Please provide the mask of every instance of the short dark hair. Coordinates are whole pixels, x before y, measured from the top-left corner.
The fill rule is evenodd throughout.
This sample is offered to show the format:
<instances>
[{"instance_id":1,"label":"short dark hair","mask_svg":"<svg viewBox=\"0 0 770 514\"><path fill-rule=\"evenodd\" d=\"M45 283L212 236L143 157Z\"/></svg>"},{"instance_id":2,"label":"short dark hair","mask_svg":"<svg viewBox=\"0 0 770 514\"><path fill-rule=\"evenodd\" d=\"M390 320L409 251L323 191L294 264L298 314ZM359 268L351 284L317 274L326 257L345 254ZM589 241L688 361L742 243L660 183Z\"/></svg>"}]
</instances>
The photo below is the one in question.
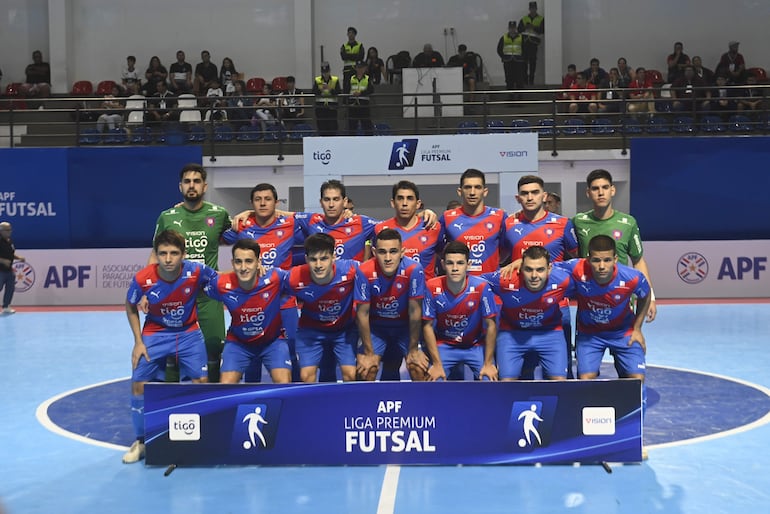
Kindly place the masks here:
<instances>
[{"instance_id":1,"label":"short dark hair","mask_svg":"<svg viewBox=\"0 0 770 514\"><path fill-rule=\"evenodd\" d=\"M128 57L127 55L127 60L136 62L136 57L133 55L129 55Z\"/></svg>"},{"instance_id":2,"label":"short dark hair","mask_svg":"<svg viewBox=\"0 0 770 514\"><path fill-rule=\"evenodd\" d=\"M461 175L460 180L460 186L462 187L464 180L468 178L479 178L482 180L482 184L486 185L485 176L483 172L477 169L469 168Z\"/></svg>"},{"instance_id":3,"label":"short dark hair","mask_svg":"<svg viewBox=\"0 0 770 514\"><path fill-rule=\"evenodd\" d=\"M558 193L554 192L547 192L547 196L553 198L556 202L561 203L561 197Z\"/></svg>"},{"instance_id":4,"label":"short dark hair","mask_svg":"<svg viewBox=\"0 0 770 514\"><path fill-rule=\"evenodd\" d=\"M567 70L576 70L576 65L574 64L570 64L567 66Z\"/></svg>"},{"instance_id":5,"label":"short dark hair","mask_svg":"<svg viewBox=\"0 0 770 514\"><path fill-rule=\"evenodd\" d=\"M416 199L420 199L419 189L417 185L410 181L405 180L401 180L392 187L392 194L391 198L395 199L397 191L400 189L406 189L411 190L414 192Z\"/></svg>"},{"instance_id":6,"label":"short dark hair","mask_svg":"<svg viewBox=\"0 0 770 514\"><path fill-rule=\"evenodd\" d=\"M343 198L347 197L345 185L339 180L335 179L331 179L326 181L321 185L320 190L321 197L323 197L326 190L331 189L338 189L340 192Z\"/></svg>"},{"instance_id":7,"label":"short dark hair","mask_svg":"<svg viewBox=\"0 0 770 514\"><path fill-rule=\"evenodd\" d=\"M451 241L445 246L442 254L442 258L446 258L446 254L460 254L464 255L467 260L470 256L470 251L468 247L463 243L458 241Z\"/></svg>"},{"instance_id":8,"label":"short dark hair","mask_svg":"<svg viewBox=\"0 0 770 514\"><path fill-rule=\"evenodd\" d=\"M544 182L542 178L538 176L534 175L525 175L520 178L517 184L517 188L521 188L524 185L535 183L541 186L541 188L544 188Z\"/></svg>"},{"instance_id":9,"label":"short dark hair","mask_svg":"<svg viewBox=\"0 0 770 514\"><path fill-rule=\"evenodd\" d=\"M616 244L615 240L611 237L606 235L597 235L592 238L589 242L588 247L588 253L595 252L611 251L616 255Z\"/></svg>"},{"instance_id":10,"label":"short dark hair","mask_svg":"<svg viewBox=\"0 0 770 514\"><path fill-rule=\"evenodd\" d=\"M397 230L389 228L384 228L378 235L377 233L375 244L376 246L376 242L382 240L396 240L400 243L402 242L402 238L400 233Z\"/></svg>"},{"instance_id":11,"label":"short dark hair","mask_svg":"<svg viewBox=\"0 0 770 514\"><path fill-rule=\"evenodd\" d=\"M357 34L357 29L351 26L347 28L347 32L351 32L352 31L356 36Z\"/></svg>"},{"instance_id":12,"label":"short dark hair","mask_svg":"<svg viewBox=\"0 0 770 514\"><path fill-rule=\"evenodd\" d=\"M251 189L250 194L249 200L253 202L254 193L268 190L272 192L275 200L278 200L277 190L272 184L266 183L260 183L255 186Z\"/></svg>"},{"instance_id":13,"label":"short dark hair","mask_svg":"<svg viewBox=\"0 0 770 514\"><path fill-rule=\"evenodd\" d=\"M547 263L550 263L551 259L550 252L543 246L529 246L522 254L522 261L525 259L538 259L545 258Z\"/></svg>"},{"instance_id":14,"label":"short dark hair","mask_svg":"<svg viewBox=\"0 0 770 514\"><path fill-rule=\"evenodd\" d=\"M304 247L305 255L309 256L314 254L327 252L334 256L335 254L335 241L333 237L324 233L315 233L306 238L304 242Z\"/></svg>"},{"instance_id":15,"label":"short dark hair","mask_svg":"<svg viewBox=\"0 0 770 514\"><path fill-rule=\"evenodd\" d=\"M288 76L286 76L286 82L289 83L296 83L296 79L294 76L290 75Z\"/></svg>"},{"instance_id":16,"label":"short dark hair","mask_svg":"<svg viewBox=\"0 0 770 514\"><path fill-rule=\"evenodd\" d=\"M200 173L204 183L207 179L207 173L205 169L202 165L195 163L186 163L183 167L179 175L180 183L184 176L188 172L196 172Z\"/></svg>"},{"instance_id":17,"label":"short dark hair","mask_svg":"<svg viewBox=\"0 0 770 514\"><path fill-rule=\"evenodd\" d=\"M607 179L612 185L613 181L612 176L608 170L602 169L593 169L588 175L586 179L586 183L589 188L593 181L600 179Z\"/></svg>"},{"instance_id":18,"label":"short dark hair","mask_svg":"<svg viewBox=\"0 0 770 514\"><path fill-rule=\"evenodd\" d=\"M458 52L468 51L467 50L467 46L464 44L460 44L458 47Z\"/></svg>"},{"instance_id":19,"label":"short dark hair","mask_svg":"<svg viewBox=\"0 0 770 514\"><path fill-rule=\"evenodd\" d=\"M599 59L594 57L594 58L591 59L590 62L591 65L595 63L598 64L600 63Z\"/></svg>"},{"instance_id":20,"label":"short dark hair","mask_svg":"<svg viewBox=\"0 0 770 514\"><path fill-rule=\"evenodd\" d=\"M158 233L153 240L153 250L157 252L160 244L171 245L179 249L184 253L186 249L185 240L184 236L175 230L167 229Z\"/></svg>"},{"instance_id":21,"label":"short dark hair","mask_svg":"<svg viewBox=\"0 0 770 514\"><path fill-rule=\"evenodd\" d=\"M248 250L252 250L259 261L261 254L261 249L258 242L254 239L248 238L237 240L232 247L232 255L234 258L236 249Z\"/></svg>"},{"instance_id":22,"label":"short dark hair","mask_svg":"<svg viewBox=\"0 0 770 514\"><path fill-rule=\"evenodd\" d=\"M462 206L462 203L458 200L451 200L447 203L446 208L446 210L450 210L455 209Z\"/></svg>"}]
</instances>

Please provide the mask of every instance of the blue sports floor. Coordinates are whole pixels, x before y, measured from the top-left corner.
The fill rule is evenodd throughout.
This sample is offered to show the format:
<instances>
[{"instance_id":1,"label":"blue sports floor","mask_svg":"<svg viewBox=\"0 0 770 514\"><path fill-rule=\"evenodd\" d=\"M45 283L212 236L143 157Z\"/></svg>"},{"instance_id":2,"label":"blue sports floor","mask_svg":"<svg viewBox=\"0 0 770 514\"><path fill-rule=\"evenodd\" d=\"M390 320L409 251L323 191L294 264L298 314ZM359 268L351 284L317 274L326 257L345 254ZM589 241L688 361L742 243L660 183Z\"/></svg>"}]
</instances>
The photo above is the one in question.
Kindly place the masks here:
<instances>
[{"instance_id":1,"label":"blue sports floor","mask_svg":"<svg viewBox=\"0 0 770 514\"><path fill-rule=\"evenodd\" d=\"M649 406L645 423L645 443L649 449L649 460L639 465L613 465L609 474L601 466L369 467L250 467L180 468L164 478L165 468L121 464L121 455L132 439L128 404L131 337L123 311L33 311L21 309L16 315L0 317L0 347L2 351L0 445L3 457L0 472L0 499L6 514L57 513L296 513L512 513L709 513L765 512L770 504L770 336L768 330L770 303L698 304L663 304L655 322L647 325Z\"/></svg>"}]
</instances>

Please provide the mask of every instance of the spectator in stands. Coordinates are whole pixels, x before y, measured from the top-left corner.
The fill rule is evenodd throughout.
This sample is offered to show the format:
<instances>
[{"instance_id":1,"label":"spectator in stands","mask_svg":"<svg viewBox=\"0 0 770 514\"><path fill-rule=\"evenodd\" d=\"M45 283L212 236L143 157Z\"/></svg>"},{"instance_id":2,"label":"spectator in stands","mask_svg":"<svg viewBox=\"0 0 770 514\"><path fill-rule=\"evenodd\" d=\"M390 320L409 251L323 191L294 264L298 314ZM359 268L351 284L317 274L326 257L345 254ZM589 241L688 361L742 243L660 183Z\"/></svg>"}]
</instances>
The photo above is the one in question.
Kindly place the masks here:
<instances>
[{"instance_id":1,"label":"spectator in stands","mask_svg":"<svg viewBox=\"0 0 770 514\"><path fill-rule=\"evenodd\" d=\"M684 74L684 70L686 66L691 64L689 56L683 52L683 43L675 41L673 53L667 56L667 65L668 69L667 82L672 84Z\"/></svg>"},{"instance_id":2,"label":"spectator in stands","mask_svg":"<svg viewBox=\"0 0 770 514\"><path fill-rule=\"evenodd\" d=\"M241 80L235 80L233 84L234 92L227 94L228 120L237 128L250 123L253 115L253 101L246 96L246 84Z\"/></svg>"},{"instance_id":3,"label":"spectator in stands","mask_svg":"<svg viewBox=\"0 0 770 514\"><path fill-rule=\"evenodd\" d=\"M227 113L224 107L226 107L226 101L224 97L224 93L220 85L217 76L213 80L209 81L209 87L206 92L204 104L207 107L204 121L208 121L212 119L215 121L227 121Z\"/></svg>"},{"instance_id":4,"label":"spectator in stands","mask_svg":"<svg viewBox=\"0 0 770 514\"><path fill-rule=\"evenodd\" d=\"M159 79L155 85L155 93L148 103L148 107L147 115L149 122L159 124L177 119L178 117L173 109L177 106L177 101L175 96L172 92L168 90L165 79Z\"/></svg>"},{"instance_id":5,"label":"spectator in stands","mask_svg":"<svg viewBox=\"0 0 770 514\"><path fill-rule=\"evenodd\" d=\"M35 50L32 55L33 62L25 68L25 82L21 85L20 90L21 94L27 97L49 97L51 92L51 87L50 64L43 61L42 54L40 50Z\"/></svg>"},{"instance_id":6,"label":"spectator in stands","mask_svg":"<svg viewBox=\"0 0 770 514\"><path fill-rule=\"evenodd\" d=\"M178 95L179 94L191 93L193 91L192 72L192 66L185 61L186 57L184 52L180 50L176 53L176 61L170 65L169 70L170 77L169 86L170 91Z\"/></svg>"},{"instance_id":7,"label":"spectator in stands","mask_svg":"<svg viewBox=\"0 0 770 514\"><path fill-rule=\"evenodd\" d=\"M720 60L714 71L716 76L723 75L728 78L728 83L732 85L741 85L745 83L746 67L743 55L738 52L739 46L739 41L729 41L729 50L721 56Z\"/></svg>"},{"instance_id":8,"label":"spectator in stands","mask_svg":"<svg viewBox=\"0 0 770 514\"><path fill-rule=\"evenodd\" d=\"M450 67L463 67L463 79L468 91L474 92L476 88L476 79L477 71L476 54L472 52L468 52L466 44L460 44L458 47L458 53L450 58L447 64Z\"/></svg>"},{"instance_id":9,"label":"spectator in stands","mask_svg":"<svg viewBox=\"0 0 770 514\"><path fill-rule=\"evenodd\" d=\"M385 64L378 54L378 49L372 46L368 48L366 61L367 65L367 74L374 85L377 85L383 82L387 82L387 70Z\"/></svg>"},{"instance_id":10,"label":"spectator in stands","mask_svg":"<svg viewBox=\"0 0 770 514\"><path fill-rule=\"evenodd\" d=\"M696 75L694 67L690 64L684 67L683 75L675 80L671 89L671 94L674 99L672 106L672 110L679 111L708 110L710 102L711 93L704 81Z\"/></svg>"},{"instance_id":11,"label":"spectator in stands","mask_svg":"<svg viewBox=\"0 0 770 514\"><path fill-rule=\"evenodd\" d=\"M277 103L276 98L271 95L270 85L265 82L260 97L255 104L256 108L252 120L252 125L260 125L263 132L266 131L267 127L276 124L277 110Z\"/></svg>"},{"instance_id":12,"label":"spectator in stands","mask_svg":"<svg viewBox=\"0 0 770 514\"><path fill-rule=\"evenodd\" d=\"M120 95L120 86L114 85L110 93L105 96L101 105L102 112L97 119L97 129L100 133L104 132L105 127L109 130L119 127L123 120L122 112L124 107L118 98Z\"/></svg>"},{"instance_id":13,"label":"spectator in stands","mask_svg":"<svg viewBox=\"0 0 770 514\"><path fill-rule=\"evenodd\" d=\"M592 58L590 61L590 67L582 72L587 82L597 87L605 80L607 79L608 75L606 71L600 66L600 62L598 58Z\"/></svg>"},{"instance_id":14,"label":"spectator in stands","mask_svg":"<svg viewBox=\"0 0 770 514\"><path fill-rule=\"evenodd\" d=\"M278 101L281 111L281 119L286 123L291 124L295 123L297 119L304 117L304 100L302 96L303 92L296 88L296 80L294 76L286 76L287 89L280 93Z\"/></svg>"},{"instance_id":15,"label":"spectator in stands","mask_svg":"<svg viewBox=\"0 0 770 514\"><path fill-rule=\"evenodd\" d=\"M337 114L338 100L338 96L341 92L341 88L338 77L331 75L330 66L328 62L324 61L321 66L321 75L315 77L313 87L313 92L316 96L315 101L315 111L319 135L324 136L333 136L337 134L338 128Z\"/></svg>"},{"instance_id":16,"label":"spectator in stands","mask_svg":"<svg viewBox=\"0 0 770 514\"><path fill-rule=\"evenodd\" d=\"M365 52L363 44L356 41L357 31L353 26L347 28L347 36L348 40L340 47L340 55L343 62L343 83L347 81L351 76L355 74L355 64L356 62L365 60Z\"/></svg>"},{"instance_id":17,"label":"spectator in stands","mask_svg":"<svg viewBox=\"0 0 770 514\"><path fill-rule=\"evenodd\" d=\"M242 75L237 71L232 60L228 56L223 59L220 69L219 81L224 90L225 94L230 94L235 92L235 82L243 79Z\"/></svg>"},{"instance_id":18,"label":"spectator in stands","mask_svg":"<svg viewBox=\"0 0 770 514\"><path fill-rule=\"evenodd\" d=\"M702 60L700 56L694 56L692 59L692 64L694 68L695 74L698 77L707 85L715 85L715 77L713 71L709 69L702 66Z\"/></svg>"},{"instance_id":19,"label":"spectator in stands","mask_svg":"<svg viewBox=\"0 0 770 514\"><path fill-rule=\"evenodd\" d=\"M577 81L577 73L575 64L569 64L567 68L567 73L563 76L562 85L562 89L570 89Z\"/></svg>"},{"instance_id":20,"label":"spectator in stands","mask_svg":"<svg viewBox=\"0 0 770 514\"><path fill-rule=\"evenodd\" d=\"M544 204L546 210L551 213L557 214L561 215L561 199L560 195L554 192L547 192L547 195Z\"/></svg>"},{"instance_id":21,"label":"spectator in stands","mask_svg":"<svg viewBox=\"0 0 770 514\"><path fill-rule=\"evenodd\" d=\"M417 54L414 59L412 65L414 67L441 67L445 65L444 60L440 53L434 50L431 44L427 43L423 46L423 51Z\"/></svg>"},{"instance_id":22,"label":"spectator in stands","mask_svg":"<svg viewBox=\"0 0 770 514\"><path fill-rule=\"evenodd\" d=\"M517 30L522 34L522 53L525 65L525 79L527 85L532 85L534 82L538 48L542 40L544 32L544 17L538 13L537 1L530 1L528 5L529 9L528 13L519 22Z\"/></svg>"},{"instance_id":23,"label":"spectator in stands","mask_svg":"<svg viewBox=\"0 0 770 514\"><path fill-rule=\"evenodd\" d=\"M736 91L736 95L737 109L741 111L749 110L754 111L759 111L764 109L764 103L762 91L763 90L755 88L758 82L757 77L753 74L748 74L745 87Z\"/></svg>"},{"instance_id":24,"label":"spectator in stands","mask_svg":"<svg viewBox=\"0 0 770 514\"><path fill-rule=\"evenodd\" d=\"M619 78L619 85L623 88L627 88L631 82L635 79L635 71L628 66L626 58L620 57L617 61L617 67Z\"/></svg>"},{"instance_id":25,"label":"spectator in stands","mask_svg":"<svg viewBox=\"0 0 770 514\"><path fill-rule=\"evenodd\" d=\"M601 93L601 97L602 101L598 104L599 112L606 113L617 113L621 111L623 97L625 93L620 83L619 70L611 67L607 80L602 83L600 87L607 90Z\"/></svg>"},{"instance_id":26,"label":"spectator in stands","mask_svg":"<svg viewBox=\"0 0 770 514\"><path fill-rule=\"evenodd\" d=\"M730 114L737 109L737 104L735 98L737 94L737 90L728 88L728 78L724 75L717 75L716 80L716 85L713 92L713 96L710 105L714 111Z\"/></svg>"},{"instance_id":27,"label":"spectator in stands","mask_svg":"<svg viewBox=\"0 0 770 514\"><path fill-rule=\"evenodd\" d=\"M523 59L522 40L522 36L518 31L516 21L509 21L508 26L508 31L499 38L497 46L497 53L503 63L506 85L506 89L511 90L519 89L523 87L526 80L525 76L525 64ZM510 98L513 100L518 97L512 94Z\"/></svg>"},{"instance_id":28,"label":"spectator in stands","mask_svg":"<svg viewBox=\"0 0 770 514\"><path fill-rule=\"evenodd\" d=\"M630 83L627 98L631 101L627 102L627 112L646 112L655 113L654 98L654 86L651 78L646 77L646 69L639 66L636 70L636 78Z\"/></svg>"},{"instance_id":29,"label":"spectator in stands","mask_svg":"<svg viewBox=\"0 0 770 514\"><path fill-rule=\"evenodd\" d=\"M590 90L594 90L598 87L588 81L583 73L578 73L576 77L576 83L571 86L569 95L571 102L569 105L569 113L596 113L598 109L597 100L597 92Z\"/></svg>"},{"instance_id":30,"label":"spectator in stands","mask_svg":"<svg viewBox=\"0 0 770 514\"><path fill-rule=\"evenodd\" d=\"M208 93L206 92L211 88L214 81L221 87L221 82L219 82L219 75L217 67L210 59L210 52L204 49L201 53L202 62L198 63L195 68L194 79L194 91L196 95L201 96Z\"/></svg>"},{"instance_id":31,"label":"spectator in stands","mask_svg":"<svg viewBox=\"0 0 770 514\"><path fill-rule=\"evenodd\" d=\"M348 95L348 135L354 135L357 133L359 122L363 135L373 135L373 125L371 120L370 99L375 90L366 73L367 66L364 61L358 61L355 68L356 73L344 84L344 93Z\"/></svg>"},{"instance_id":32,"label":"spectator in stands","mask_svg":"<svg viewBox=\"0 0 770 514\"><path fill-rule=\"evenodd\" d=\"M130 54L126 59L127 64L123 69L121 75L121 83L124 94L131 95L139 94L141 90L141 80L139 72L136 68L136 57Z\"/></svg>"},{"instance_id":33,"label":"spectator in stands","mask_svg":"<svg viewBox=\"0 0 770 514\"><path fill-rule=\"evenodd\" d=\"M157 82L160 80L166 81L168 74L167 70L161 63L158 56L153 56L150 61L145 73L146 82L143 91L146 97L153 97L157 91Z\"/></svg>"}]
</instances>

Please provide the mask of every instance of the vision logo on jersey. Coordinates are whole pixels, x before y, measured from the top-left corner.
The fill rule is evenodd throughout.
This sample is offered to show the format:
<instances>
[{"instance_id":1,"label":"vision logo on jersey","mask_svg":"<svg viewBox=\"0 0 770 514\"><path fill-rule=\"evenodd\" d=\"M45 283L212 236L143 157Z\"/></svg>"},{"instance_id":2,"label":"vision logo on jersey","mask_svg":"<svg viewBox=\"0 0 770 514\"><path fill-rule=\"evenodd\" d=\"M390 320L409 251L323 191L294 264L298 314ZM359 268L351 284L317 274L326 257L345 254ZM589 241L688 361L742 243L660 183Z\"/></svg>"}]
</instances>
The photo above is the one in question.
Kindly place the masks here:
<instances>
[{"instance_id":1,"label":"vision logo on jersey","mask_svg":"<svg viewBox=\"0 0 770 514\"><path fill-rule=\"evenodd\" d=\"M401 170L413 166L414 161L416 154L418 139L405 139L393 143L388 170Z\"/></svg>"},{"instance_id":2,"label":"vision logo on jersey","mask_svg":"<svg viewBox=\"0 0 770 514\"><path fill-rule=\"evenodd\" d=\"M548 446L550 442L550 438L557 401L555 396L533 398L527 401L517 401L513 403L509 423L508 433L514 451L525 452L530 452L538 448Z\"/></svg>"},{"instance_id":3,"label":"vision logo on jersey","mask_svg":"<svg viewBox=\"0 0 770 514\"><path fill-rule=\"evenodd\" d=\"M708 262L703 255L696 252L690 252L681 256L677 264L677 273L680 279L689 284L696 284L702 282L707 277L709 269Z\"/></svg>"}]
</instances>

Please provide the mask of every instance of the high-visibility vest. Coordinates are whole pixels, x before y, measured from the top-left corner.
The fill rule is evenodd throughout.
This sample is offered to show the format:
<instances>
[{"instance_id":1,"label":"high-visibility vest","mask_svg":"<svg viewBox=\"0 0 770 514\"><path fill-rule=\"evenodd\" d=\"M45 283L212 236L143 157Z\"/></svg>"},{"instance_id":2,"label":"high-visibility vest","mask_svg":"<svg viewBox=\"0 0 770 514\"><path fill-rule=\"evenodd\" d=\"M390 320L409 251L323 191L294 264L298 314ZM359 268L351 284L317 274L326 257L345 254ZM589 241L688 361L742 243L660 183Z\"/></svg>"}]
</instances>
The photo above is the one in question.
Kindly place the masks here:
<instances>
[{"instance_id":1,"label":"high-visibility vest","mask_svg":"<svg viewBox=\"0 0 770 514\"><path fill-rule=\"evenodd\" d=\"M338 82L338 77L332 75L328 83L330 88L329 90L323 90L322 87L325 82L324 81L323 76L319 76L315 77L315 82L321 92L321 96L316 98L316 102L325 105L333 104L337 104L337 97L332 95L331 91L335 89Z\"/></svg>"},{"instance_id":2,"label":"high-visibility vest","mask_svg":"<svg viewBox=\"0 0 770 514\"><path fill-rule=\"evenodd\" d=\"M368 88L369 84L369 76L365 74L359 79L356 74L350 78L350 93L352 94L358 92L364 93ZM366 96L358 96L356 97L351 97L351 101L364 101L368 103L370 97Z\"/></svg>"},{"instance_id":3,"label":"high-visibility vest","mask_svg":"<svg viewBox=\"0 0 770 514\"><path fill-rule=\"evenodd\" d=\"M354 55L358 56L362 46L358 41L355 45L351 45L347 42L343 44L343 48L346 54L351 55L356 54ZM356 60L344 60L343 62L345 67L354 67Z\"/></svg>"},{"instance_id":4,"label":"high-visibility vest","mask_svg":"<svg viewBox=\"0 0 770 514\"><path fill-rule=\"evenodd\" d=\"M536 29L542 26L544 21L544 17L540 15L535 16L535 18L531 18L529 15L525 15L521 20L524 25L530 24ZM524 37L526 41L538 44L542 41L541 40L540 35L528 33L525 32Z\"/></svg>"},{"instance_id":5,"label":"high-visibility vest","mask_svg":"<svg viewBox=\"0 0 770 514\"><path fill-rule=\"evenodd\" d=\"M509 33L505 33L503 36L503 54L507 56L522 56L522 38L521 34L517 34L515 38L510 37Z\"/></svg>"}]
</instances>

